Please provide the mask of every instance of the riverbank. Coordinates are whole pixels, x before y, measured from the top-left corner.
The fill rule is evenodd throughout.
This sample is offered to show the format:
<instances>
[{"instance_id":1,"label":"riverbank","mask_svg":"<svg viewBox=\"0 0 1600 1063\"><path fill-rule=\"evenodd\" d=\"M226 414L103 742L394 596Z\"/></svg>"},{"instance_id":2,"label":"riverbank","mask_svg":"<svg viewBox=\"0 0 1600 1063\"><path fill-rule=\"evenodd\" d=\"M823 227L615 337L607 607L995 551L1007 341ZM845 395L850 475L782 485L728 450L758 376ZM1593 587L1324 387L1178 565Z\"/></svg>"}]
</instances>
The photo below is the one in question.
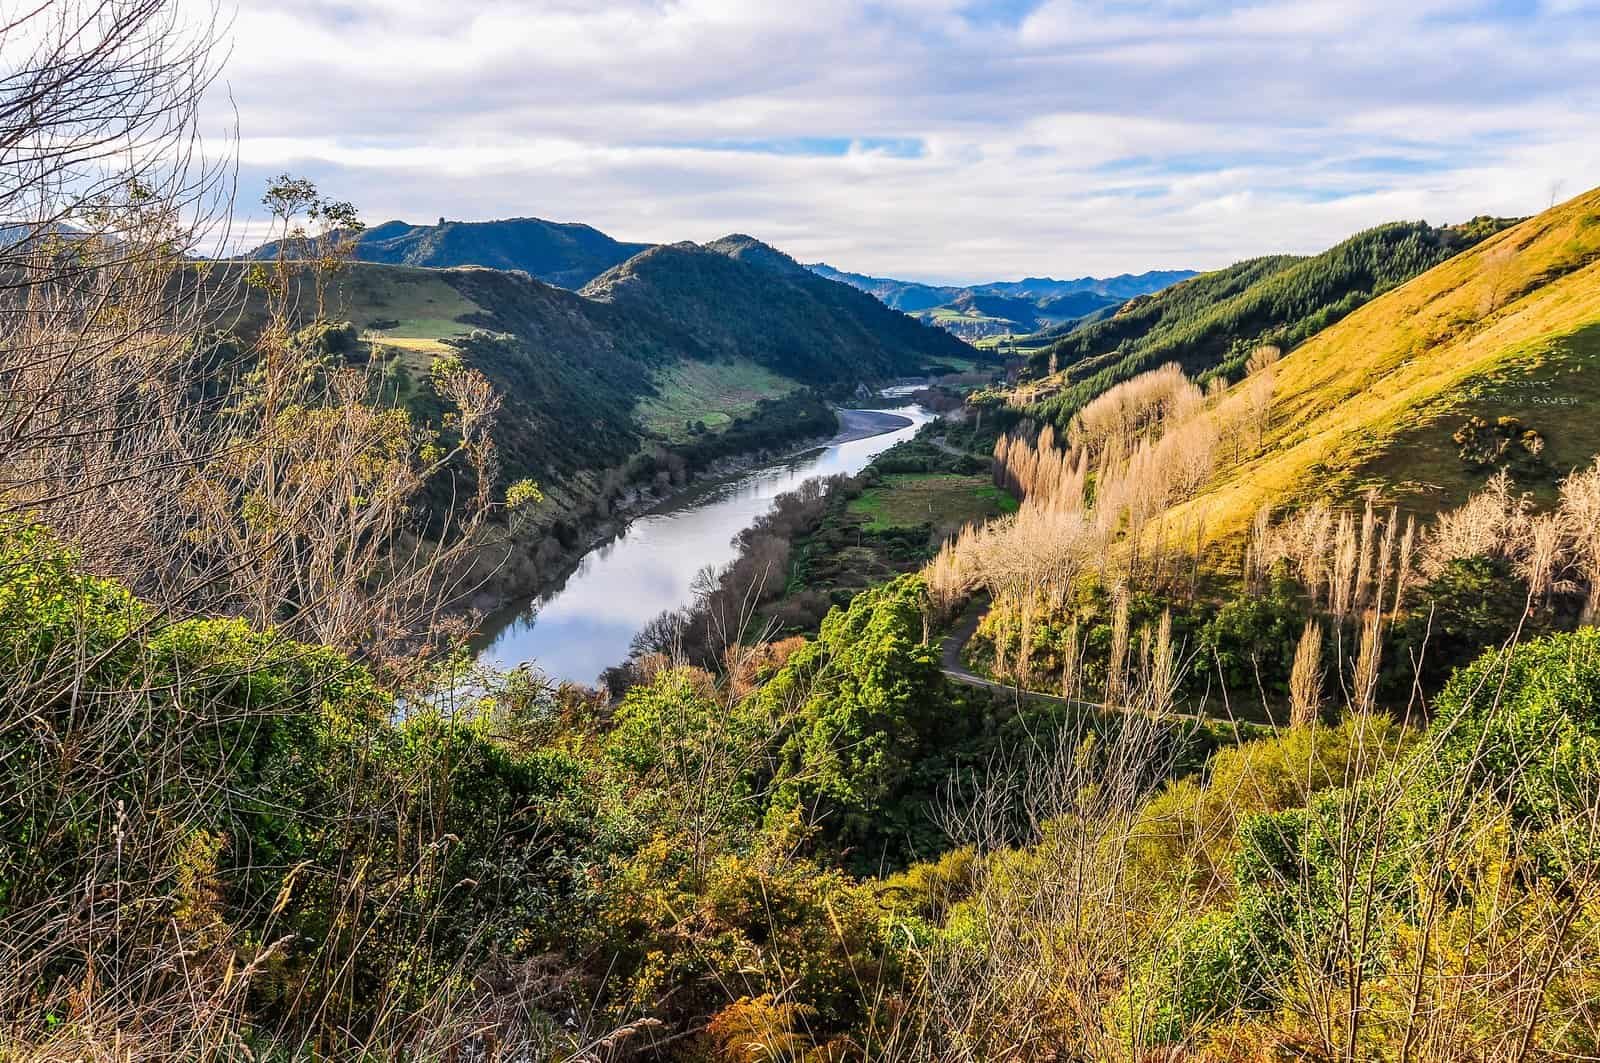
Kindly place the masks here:
<instances>
[{"instance_id":1,"label":"riverbank","mask_svg":"<svg viewBox=\"0 0 1600 1063\"><path fill-rule=\"evenodd\" d=\"M658 508L672 506L705 485L775 460L829 444L847 428L836 407L822 406L832 423L830 433L806 432L808 417L794 399L763 403L760 412L736 424L733 431L714 432L685 447L657 446L653 453L644 449L623 467L585 471L572 478L544 484L546 498L518 533L487 548L462 584L473 588L452 607L455 611L483 618L483 627L494 627L497 617L560 588L590 551L621 534L634 520ZM771 441L712 457L718 448L736 439L755 439L764 436Z\"/></svg>"},{"instance_id":2,"label":"riverbank","mask_svg":"<svg viewBox=\"0 0 1600 1063\"><path fill-rule=\"evenodd\" d=\"M536 539L518 545L535 547L536 553L517 566L523 574L515 577L503 565L499 572L505 577L477 591L469 607L486 618L482 626L491 631L507 616L523 610L530 601L559 593L588 554L623 535L635 521L657 511L680 505L710 484L736 476L772 462L834 444L835 437L817 436L799 443L761 449L718 460L686 475L685 481L664 491L649 484L629 485L606 504L604 516L594 506L561 515L556 521L571 530L564 536L548 525L539 528ZM877 433L849 438L869 438Z\"/></svg>"},{"instance_id":3,"label":"riverbank","mask_svg":"<svg viewBox=\"0 0 1600 1063\"><path fill-rule=\"evenodd\" d=\"M837 409L840 426L838 433L825 444L836 445L884 434L908 427L914 423L910 418L888 412L873 410Z\"/></svg>"}]
</instances>

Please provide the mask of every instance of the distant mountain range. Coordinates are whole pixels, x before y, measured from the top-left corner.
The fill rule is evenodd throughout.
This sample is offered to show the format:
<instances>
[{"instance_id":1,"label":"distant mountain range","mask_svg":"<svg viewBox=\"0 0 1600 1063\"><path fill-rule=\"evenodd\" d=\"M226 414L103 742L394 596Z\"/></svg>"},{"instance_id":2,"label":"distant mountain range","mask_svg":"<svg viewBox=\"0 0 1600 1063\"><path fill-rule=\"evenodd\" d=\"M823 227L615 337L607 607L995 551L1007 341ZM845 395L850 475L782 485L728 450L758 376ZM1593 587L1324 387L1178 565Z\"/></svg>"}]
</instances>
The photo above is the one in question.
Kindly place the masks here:
<instances>
[{"instance_id":1,"label":"distant mountain range","mask_svg":"<svg viewBox=\"0 0 1600 1063\"><path fill-rule=\"evenodd\" d=\"M574 290L653 245L618 241L586 224L551 222L536 218L517 218L480 222L449 221L442 219L435 225L415 225L401 221L388 221L363 232L353 254L358 260L378 263L444 268L474 265L507 270L523 270L540 281ZM267 243L252 253L251 258L275 258L278 244Z\"/></svg>"},{"instance_id":2,"label":"distant mountain range","mask_svg":"<svg viewBox=\"0 0 1600 1063\"><path fill-rule=\"evenodd\" d=\"M805 267L820 275L868 292L893 308L912 312L949 304L965 293L1038 301L1076 293L1090 293L1120 300L1151 293L1196 275L1192 270L1152 271L1140 274L1123 274L1108 278L1084 277L1072 280L1045 278L1027 278L1017 281L999 281L960 286L942 286L870 276L839 270L825 263L812 263Z\"/></svg>"},{"instance_id":3,"label":"distant mountain range","mask_svg":"<svg viewBox=\"0 0 1600 1063\"><path fill-rule=\"evenodd\" d=\"M1104 278L1086 277L1069 280L1034 278L959 286L939 286L846 272L820 262L805 267L819 275L869 293L891 307L941 326L969 340L1003 334L1029 334L1102 315L1128 299L1153 293L1196 275L1192 270L1155 271Z\"/></svg>"}]
</instances>

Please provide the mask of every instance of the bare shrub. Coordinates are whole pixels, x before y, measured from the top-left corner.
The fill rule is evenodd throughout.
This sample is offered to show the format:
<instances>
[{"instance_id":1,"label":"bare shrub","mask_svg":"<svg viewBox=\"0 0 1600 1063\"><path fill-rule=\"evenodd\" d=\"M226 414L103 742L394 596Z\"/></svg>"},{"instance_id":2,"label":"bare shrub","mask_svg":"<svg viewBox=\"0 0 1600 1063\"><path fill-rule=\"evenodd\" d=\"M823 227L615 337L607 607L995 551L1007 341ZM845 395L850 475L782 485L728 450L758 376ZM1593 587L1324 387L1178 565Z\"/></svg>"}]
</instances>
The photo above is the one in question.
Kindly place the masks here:
<instances>
[{"instance_id":1,"label":"bare shrub","mask_svg":"<svg viewBox=\"0 0 1600 1063\"><path fill-rule=\"evenodd\" d=\"M1173 720L1161 712L1158 698L1151 713L1128 713L1116 727L1104 732L1086 718L1069 721L1057 744L993 769L994 788L950 809L947 818L953 841L976 851L970 894L961 906L975 933L941 937L914 950L918 979L911 988L913 1004L887 1039L883 1058L913 1060L964 1060L1123 1057L1125 1036L1106 1020L1105 991L1120 980L1131 954L1172 927L1177 908L1139 911L1128 903L1132 836L1140 809L1171 767ZM1024 827L1032 843L1026 850L1011 850L1016 828L1004 810L1020 796L1026 812ZM1163 688L1171 677L1132 676L1133 687Z\"/></svg>"},{"instance_id":2,"label":"bare shrub","mask_svg":"<svg viewBox=\"0 0 1600 1063\"><path fill-rule=\"evenodd\" d=\"M1562 484L1560 514L1565 532L1571 538L1574 564L1588 588L1583 613L1583 623L1594 624L1600 613L1600 457L1595 464L1568 477Z\"/></svg>"},{"instance_id":3,"label":"bare shrub","mask_svg":"<svg viewBox=\"0 0 1600 1063\"><path fill-rule=\"evenodd\" d=\"M1071 449L1093 454L1112 446L1121 447L1145 437L1159 434L1169 424L1189 419L1203 402L1203 393L1185 375L1175 362L1115 385L1092 401L1074 418L1069 435Z\"/></svg>"},{"instance_id":4,"label":"bare shrub","mask_svg":"<svg viewBox=\"0 0 1600 1063\"><path fill-rule=\"evenodd\" d=\"M1526 537L1531 504L1526 495L1516 494L1510 475L1502 469L1491 477L1483 490L1475 494L1462 506L1439 515L1424 540L1420 563L1423 574L1431 578L1441 572L1451 560L1475 557L1495 557L1514 558L1518 547Z\"/></svg>"}]
</instances>

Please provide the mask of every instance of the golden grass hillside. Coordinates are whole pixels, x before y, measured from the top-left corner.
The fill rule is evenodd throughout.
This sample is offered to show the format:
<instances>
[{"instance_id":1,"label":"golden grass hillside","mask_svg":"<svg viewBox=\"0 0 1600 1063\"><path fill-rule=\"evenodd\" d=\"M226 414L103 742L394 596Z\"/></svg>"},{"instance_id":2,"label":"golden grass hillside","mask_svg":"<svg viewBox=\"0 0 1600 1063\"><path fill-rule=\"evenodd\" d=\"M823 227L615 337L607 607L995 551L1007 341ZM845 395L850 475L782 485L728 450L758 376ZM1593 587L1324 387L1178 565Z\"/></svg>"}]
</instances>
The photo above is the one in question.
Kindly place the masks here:
<instances>
[{"instance_id":1,"label":"golden grass hillside","mask_svg":"<svg viewBox=\"0 0 1600 1063\"><path fill-rule=\"evenodd\" d=\"M1182 521L1202 516L1212 537L1235 538L1244 532L1263 503L1278 506L1329 494L1347 497L1372 485L1420 510L1457 503L1484 478L1463 465L1449 436L1470 413L1517 416L1548 438L1547 462L1554 477L1588 461L1600 448L1600 188L1528 220L1457 256L1364 307L1285 356L1278 365L1272 413L1262 444L1251 457L1224 465L1200 494L1170 514Z\"/></svg>"}]
</instances>

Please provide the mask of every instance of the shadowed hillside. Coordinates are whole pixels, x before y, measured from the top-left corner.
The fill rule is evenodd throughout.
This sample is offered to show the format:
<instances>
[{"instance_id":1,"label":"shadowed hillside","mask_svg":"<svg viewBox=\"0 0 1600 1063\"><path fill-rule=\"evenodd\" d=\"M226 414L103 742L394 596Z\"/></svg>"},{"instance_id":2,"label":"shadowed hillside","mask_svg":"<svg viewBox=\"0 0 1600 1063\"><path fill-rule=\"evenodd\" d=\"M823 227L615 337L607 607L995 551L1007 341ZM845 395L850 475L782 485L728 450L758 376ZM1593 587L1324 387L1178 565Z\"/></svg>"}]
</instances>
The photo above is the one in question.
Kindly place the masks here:
<instances>
[{"instance_id":1,"label":"shadowed hillside","mask_svg":"<svg viewBox=\"0 0 1600 1063\"><path fill-rule=\"evenodd\" d=\"M682 243L651 248L599 277L582 290L585 298L614 307L701 357L745 356L809 384L902 375L945 359L965 360L972 352L955 339L891 310L866 294L812 274L784 254L749 237L735 235L704 246Z\"/></svg>"},{"instance_id":2,"label":"shadowed hillside","mask_svg":"<svg viewBox=\"0 0 1600 1063\"><path fill-rule=\"evenodd\" d=\"M913 314L918 319L945 329L970 342L1001 337L1031 335L1052 330L1067 330L1085 319L1113 312L1122 303L1119 299L1091 292L1076 292L1058 296L1031 299L1027 297L977 293L969 290L962 292L949 304Z\"/></svg>"}]
</instances>

